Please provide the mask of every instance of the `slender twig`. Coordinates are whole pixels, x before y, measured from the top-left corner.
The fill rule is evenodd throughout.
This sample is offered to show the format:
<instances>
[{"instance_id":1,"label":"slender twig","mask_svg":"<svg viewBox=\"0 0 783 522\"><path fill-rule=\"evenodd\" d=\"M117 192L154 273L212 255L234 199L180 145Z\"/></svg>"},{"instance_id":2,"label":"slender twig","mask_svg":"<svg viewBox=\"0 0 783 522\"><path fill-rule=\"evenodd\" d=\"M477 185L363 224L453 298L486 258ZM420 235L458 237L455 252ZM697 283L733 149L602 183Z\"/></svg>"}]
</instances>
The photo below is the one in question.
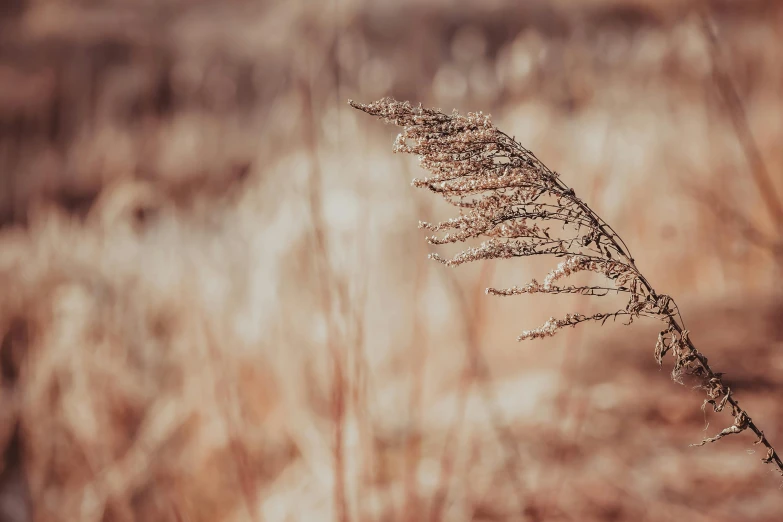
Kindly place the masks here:
<instances>
[{"instance_id":1,"label":"slender twig","mask_svg":"<svg viewBox=\"0 0 783 522\"><path fill-rule=\"evenodd\" d=\"M783 231L783 199L779 196L750 127L743 102L728 72L722 56L715 24L710 17L708 12L701 16L703 30L709 45L710 56L712 64L713 80L726 104L731 121L749 167L751 176L772 219L777 231Z\"/></svg>"}]
</instances>

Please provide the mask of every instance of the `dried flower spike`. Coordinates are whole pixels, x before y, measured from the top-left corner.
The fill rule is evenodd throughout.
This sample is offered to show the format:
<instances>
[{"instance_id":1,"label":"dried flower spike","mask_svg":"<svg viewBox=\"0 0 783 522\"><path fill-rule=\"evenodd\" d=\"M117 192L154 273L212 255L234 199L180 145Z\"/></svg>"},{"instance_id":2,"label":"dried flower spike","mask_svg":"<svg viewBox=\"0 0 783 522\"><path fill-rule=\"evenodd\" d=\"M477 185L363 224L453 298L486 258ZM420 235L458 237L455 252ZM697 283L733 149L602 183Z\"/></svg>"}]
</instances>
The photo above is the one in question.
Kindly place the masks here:
<instances>
[{"instance_id":1,"label":"dried flower spike","mask_svg":"<svg viewBox=\"0 0 783 522\"><path fill-rule=\"evenodd\" d=\"M427 237L431 244L457 243L475 239L484 240L479 246L467 248L447 260L434 253L430 257L448 266L489 259L547 255L565 258L540 282L533 280L525 285L504 289L487 288L487 294L505 296L529 293L575 293L598 296L615 293L627 296L625 308L590 315L568 314L562 318L551 318L539 327L522 333L519 341L553 336L561 329L584 322L606 320L623 316L629 323L640 317L658 318L667 325L659 336L654 355L659 364L668 352L674 357L673 379L679 383L684 374L695 376L709 397L703 405L712 404L716 412L730 404L734 422L715 437L705 439L698 446L750 428L768 450L763 462L773 463L783 475L783 463L763 433L734 399L731 390L723 384L720 373L713 372L705 356L696 349L683 325L679 310L671 297L657 293L637 268L628 248L618 234L531 152L492 124L490 116L482 113L448 114L388 98L367 105L349 102L352 107L403 128L395 141L394 151L416 154L427 175L413 180L412 185L435 192L460 211L457 217L437 223L420 223L419 227L440 234ZM596 286L578 285L556 286L576 272L594 272L604 281Z\"/></svg>"}]
</instances>

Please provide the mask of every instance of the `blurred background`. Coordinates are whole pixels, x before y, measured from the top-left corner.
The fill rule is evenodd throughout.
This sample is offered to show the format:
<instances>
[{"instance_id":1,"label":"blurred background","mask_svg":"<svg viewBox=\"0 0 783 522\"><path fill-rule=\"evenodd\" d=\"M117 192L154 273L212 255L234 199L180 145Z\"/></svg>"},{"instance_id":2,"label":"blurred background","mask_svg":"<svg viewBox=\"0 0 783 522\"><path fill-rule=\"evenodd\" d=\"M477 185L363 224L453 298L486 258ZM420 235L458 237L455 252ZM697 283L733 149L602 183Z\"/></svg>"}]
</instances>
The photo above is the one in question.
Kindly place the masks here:
<instances>
[{"instance_id":1,"label":"blurred background","mask_svg":"<svg viewBox=\"0 0 783 522\"><path fill-rule=\"evenodd\" d=\"M695 0L273 1L105 1L3 0L0 14L0 521L669 521L780 521L783 507L780 485L747 433L701 448L688 447L731 424L730 415L704 414L701 391L674 383L652 358L658 323L584 325L544 341L516 343L515 336L554 315L611 308L610 298L571 296L487 297L484 287L523 284L550 271L553 259L500 261L449 269L431 261L417 220L447 218L453 210L408 184L419 173L416 160L390 152L397 130L350 109L347 99L366 103L387 95L445 109L491 113L496 124L533 151L620 233L654 287L677 298L693 339L773 443L783 447L783 302L781 229L783 216L783 3L767 0L700 2Z\"/></svg>"}]
</instances>

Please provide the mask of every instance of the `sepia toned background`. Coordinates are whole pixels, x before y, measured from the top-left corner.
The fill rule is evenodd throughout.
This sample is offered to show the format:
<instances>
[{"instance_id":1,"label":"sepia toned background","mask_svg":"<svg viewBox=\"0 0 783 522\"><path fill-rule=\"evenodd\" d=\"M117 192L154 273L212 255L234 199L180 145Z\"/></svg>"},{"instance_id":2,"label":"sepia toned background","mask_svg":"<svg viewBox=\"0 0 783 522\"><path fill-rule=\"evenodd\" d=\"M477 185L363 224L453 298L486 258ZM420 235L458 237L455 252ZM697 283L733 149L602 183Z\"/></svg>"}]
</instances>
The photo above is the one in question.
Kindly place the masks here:
<instances>
[{"instance_id":1,"label":"sepia toned background","mask_svg":"<svg viewBox=\"0 0 783 522\"><path fill-rule=\"evenodd\" d=\"M387 95L445 109L491 113L496 124L534 152L620 233L651 283L677 299L692 337L772 442L783 447L783 283L783 147L783 4L773 1L610 0L362 1L105 1L5 0L0 12L0 521L669 521L779 521L783 512L781 485L747 433L701 448L688 446L730 425L730 416L703 413L701 391L674 383L652 358L658 323L584 325L544 341L516 343L515 336L554 315L594 311L596 298L577 296L488 297L484 288L525 283L550 271L552 260L509 260L449 269L431 261L417 220L450 216L442 202L409 186L418 161L390 152L396 130L348 107L348 99L366 103Z\"/></svg>"}]
</instances>

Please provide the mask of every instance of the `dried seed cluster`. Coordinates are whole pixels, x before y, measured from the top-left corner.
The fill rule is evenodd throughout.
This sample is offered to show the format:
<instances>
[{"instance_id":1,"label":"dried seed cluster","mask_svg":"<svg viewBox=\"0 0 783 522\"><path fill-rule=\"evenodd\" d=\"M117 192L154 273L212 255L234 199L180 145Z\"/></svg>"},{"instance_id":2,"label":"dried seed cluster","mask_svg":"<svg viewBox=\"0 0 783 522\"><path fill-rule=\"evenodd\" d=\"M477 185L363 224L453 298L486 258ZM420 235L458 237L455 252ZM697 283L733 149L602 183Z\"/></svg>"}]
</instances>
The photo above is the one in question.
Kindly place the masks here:
<instances>
[{"instance_id":1,"label":"dried seed cluster","mask_svg":"<svg viewBox=\"0 0 783 522\"><path fill-rule=\"evenodd\" d=\"M504 289L488 288L487 294L506 296L531 293L574 293L599 296L615 293L627 296L625 307L592 315L568 314L561 318L551 318L538 328L522 332L519 341L554 336L561 329L589 321L601 321L623 316L628 323L639 317L654 317L667 324L659 336L654 355L660 365L668 352L674 356L673 380L681 382L684 374L695 376L708 395L703 407L710 403L718 413L729 403L735 422L715 437L704 439L699 446L750 428L759 438L758 442L768 448L764 462L774 463L783 474L783 464L763 434L734 399L718 373L712 371L705 356L697 350L683 327L678 308L671 297L657 293L637 268L628 248L618 234L531 152L492 124L490 116L482 113L451 114L385 98L370 104L349 103L355 108L403 128L394 143L394 151L415 154L427 175L413 180L412 185L438 194L460 211L457 217L436 223L420 222L419 227L434 233L426 239L434 245L480 240L479 246L469 246L451 258L443 258L434 252L430 257L448 266L456 266L473 261L543 255L564 258L540 283L535 279L523 285ZM558 286L577 272L591 272L600 276L604 282L596 286L580 285Z\"/></svg>"}]
</instances>

